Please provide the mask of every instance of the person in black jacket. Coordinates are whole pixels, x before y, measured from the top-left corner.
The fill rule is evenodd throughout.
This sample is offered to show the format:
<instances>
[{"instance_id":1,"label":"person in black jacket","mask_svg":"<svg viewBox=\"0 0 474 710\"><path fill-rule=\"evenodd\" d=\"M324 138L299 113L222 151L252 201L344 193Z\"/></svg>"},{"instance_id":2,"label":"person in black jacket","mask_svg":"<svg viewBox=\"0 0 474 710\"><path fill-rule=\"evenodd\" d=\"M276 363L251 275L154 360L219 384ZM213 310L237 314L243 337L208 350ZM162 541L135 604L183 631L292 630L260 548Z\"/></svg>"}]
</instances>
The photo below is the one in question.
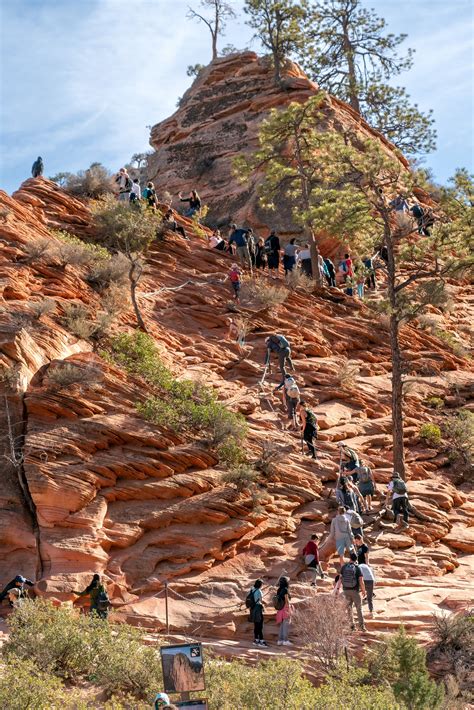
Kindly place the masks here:
<instances>
[{"instance_id":1,"label":"person in black jacket","mask_svg":"<svg viewBox=\"0 0 474 710\"><path fill-rule=\"evenodd\" d=\"M35 178L39 177L43 175L44 167L43 161L41 157L39 156L32 166L32 177Z\"/></svg>"},{"instance_id":2,"label":"person in black jacket","mask_svg":"<svg viewBox=\"0 0 474 710\"><path fill-rule=\"evenodd\" d=\"M254 602L250 609L249 618L254 624L254 644L266 646L268 645L263 637L263 626L264 622L263 611L264 610L263 603L263 599L261 589L263 583L261 579L257 579L249 593L252 597Z\"/></svg>"},{"instance_id":3,"label":"person in black jacket","mask_svg":"<svg viewBox=\"0 0 474 710\"><path fill-rule=\"evenodd\" d=\"M195 213L199 212L201 208L201 201L199 196L196 190L192 190L189 197L183 198L180 192L178 196L181 202L189 202L189 208L184 214L184 216L189 217L193 217Z\"/></svg>"},{"instance_id":4,"label":"person in black jacket","mask_svg":"<svg viewBox=\"0 0 474 710\"><path fill-rule=\"evenodd\" d=\"M265 249L267 256L267 264L271 275L274 279L273 273L276 269L277 275L278 273L280 258L280 242L278 237L274 231L272 231L268 238L265 241Z\"/></svg>"},{"instance_id":5,"label":"person in black jacket","mask_svg":"<svg viewBox=\"0 0 474 710\"><path fill-rule=\"evenodd\" d=\"M105 587L101 581L100 575L96 573L87 587L81 592L75 592L76 595L80 597L85 596L90 596L90 614L95 613L101 618L106 619L108 615L109 603L107 592Z\"/></svg>"},{"instance_id":6,"label":"person in black jacket","mask_svg":"<svg viewBox=\"0 0 474 710\"><path fill-rule=\"evenodd\" d=\"M25 578L21 575L17 575L14 579L9 582L0 594L0 604L7 596L10 590L15 588L20 590L20 597L27 597L27 591L24 585L31 587L35 586L33 582ZM11 602L10 601L10 606L13 606Z\"/></svg>"}]
</instances>

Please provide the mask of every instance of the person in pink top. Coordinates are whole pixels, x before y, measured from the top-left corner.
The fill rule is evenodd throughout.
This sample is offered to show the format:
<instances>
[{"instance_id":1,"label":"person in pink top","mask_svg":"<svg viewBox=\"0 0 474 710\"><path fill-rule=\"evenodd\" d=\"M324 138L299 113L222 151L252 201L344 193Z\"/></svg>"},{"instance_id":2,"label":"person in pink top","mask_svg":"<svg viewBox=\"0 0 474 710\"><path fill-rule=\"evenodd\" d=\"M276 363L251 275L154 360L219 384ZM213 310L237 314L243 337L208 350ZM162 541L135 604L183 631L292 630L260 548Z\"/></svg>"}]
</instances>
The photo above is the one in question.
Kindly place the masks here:
<instances>
[{"instance_id":1,"label":"person in pink top","mask_svg":"<svg viewBox=\"0 0 474 710\"><path fill-rule=\"evenodd\" d=\"M291 621L291 615L292 611L290 602L291 598L289 591L289 579L284 576L280 578L276 594L277 608L276 622L279 626L279 636L277 644L288 646L293 644L288 640L289 628Z\"/></svg>"}]
</instances>

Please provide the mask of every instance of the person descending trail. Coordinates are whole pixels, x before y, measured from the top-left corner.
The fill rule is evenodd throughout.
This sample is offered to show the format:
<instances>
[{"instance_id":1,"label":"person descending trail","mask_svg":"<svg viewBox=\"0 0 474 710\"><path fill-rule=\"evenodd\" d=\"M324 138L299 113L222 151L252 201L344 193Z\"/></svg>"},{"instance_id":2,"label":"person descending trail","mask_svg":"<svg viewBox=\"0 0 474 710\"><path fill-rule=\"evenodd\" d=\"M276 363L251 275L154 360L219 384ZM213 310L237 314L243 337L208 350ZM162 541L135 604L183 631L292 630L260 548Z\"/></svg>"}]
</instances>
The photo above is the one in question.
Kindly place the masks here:
<instances>
[{"instance_id":1,"label":"person descending trail","mask_svg":"<svg viewBox=\"0 0 474 710\"><path fill-rule=\"evenodd\" d=\"M278 277L278 273L280 256L280 250L281 248L279 239L275 232L276 231L272 231L269 236L265 241L265 250L267 257L267 262L270 273L271 278L275 278ZM276 276L273 274L276 270Z\"/></svg>"},{"instance_id":2,"label":"person descending trail","mask_svg":"<svg viewBox=\"0 0 474 710\"><path fill-rule=\"evenodd\" d=\"M369 564L369 549L368 545L364 542L362 534L355 534L354 537L355 550L359 564Z\"/></svg>"},{"instance_id":3,"label":"person descending trail","mask_svg":"<svg viewBox=\"0 0 474 710\"><path fill-rule=\"evenodd\" d=\"M173 210L171 208L165 213L162 224L164 229L178 233L186 240L189 241L189 239L186 234L184 227L178 224L173 214Z\"/></svg>"},{"instance_id":4,"label":"person descending trail","mask_svg":"<svg viewBox=\"0 0 474 710\"><path fill-rule=\"evenodd\" d=\"M409 527L408 500L408 493L406 483L397 472L394 472L391 480L387 487L385 506L387 507L391 495L392 499L392 509L396 524L406 528ZM398 519L403 517L403 523Z\"/></svg>"},{"instance_id":5,"label":"person descending trail","mask_svg":"<svg viewBox=\"0 0 474 710\"><path fill-rule=\"evenodd\" d=\"M189 207L184 213L185 217L191 218L197 213L201 210L201 200L196 190L193 189L188 197L184 198L183 199L181 191L178 195L180 202L189 202Z\"/></svg>"},{"instance_id":6,"label":"person descending trail","mask_svg":"<svg viewBox=\"0 0 474 710\"><path fill-rule=\"evenodd\" d=\"M286 373L286 367L287 363L291 370L295 370L291 358L291 347L289 342L283 335L277 334L273 334L266 339L266 348L267 346L265 361L266 366L270 364L271 352L278 354L279 366L282 377L284 377Z\"/></svg>"},{"instance_id":7,"label":"person descending trail","mask_svg":"<svg viewBox=\"0 0 474 710\"><path fill-rule=\"evenodd\" d=\"M305 244L304 248L299 251L297 255L297 263L300 265L302 274L303 274L309 278L312 278L312 272L311 257L310 248L309 244Z\"/></svg>"},{"instance_id":8,"label":"person descending trail","mask_svg":"<svg viewBox=\"0 0 474 710\"><path fill-rule=\"evenodd\" d=\"M286 406L289 422L288 429L297 428L296 415L297 409L300 399L300 391L294 378L290 374L286 373L284 376L282 391L282 400L284 405ZM275 389L280 389L281 385Z\"/></svg>"},{"instance_id":9,"label":"person descending trail","mask_svg":"<svg viewBox=\"0 0 474 710\"><path fill-rule=\"evenodd\" d=\"M354 470L354 474L357 470L358 480L357 486L362 497L363 497L367 512L372 512L372 498L375 494L376 491L373 473L370 467L362 464L360 460L358 468Z\"/></svg>"},{"instance_id":10,"label":"person descending trail","mask_svg":"<svg viewBox=\"0 0 474 710\"><path fill-rule=\"evenodd\" d=\"M353 604L356 608L359 627L361 631L366 631L362 608L362 599L361 595L366 596L365 584L362 573L357 563L357 554L351 553L349 562L342 564L340 575L337 585L342 588L343 594L347 603L347 607L351 629L355 629L353 614Z\"/></svg>"},{"instance_id":11,"label":"person descending trail","mask_svg":"<svg viewBox=\"0 0 474 710\"><path fill-rule=\"evenodd\" d=\"M316 450L313 441L316 436L317 439L317 421L316 416L303 400L300 400L298 407L301 423L302 438L308 448L308 454L314 459L316 459Z\"/></svg>"},{"instance_id":12,"label":"person descending trail","mask_svg":"<svg viewBox=\"0 0 474 710\"><path fill-rule=\"evenodd\" d=\"M325 257L324 260L327 272L327 277L328 286L332 287L336 287L336 273L335 266L331 259Z\"/></svg>"},{"instance_id":13,"label":"person descending trail","mask_svg":"<svg viewBox=\"0 0 474 710\"><path fill-rule=\"evenodd\" d=\"M148 182L146 187L143 191L142 197L145 202L146 206L152 209L156 210L157 206L157 200L156 191L153 182Z\"/></svg>"},{"instance_id":14,"label":"person descending trail","mask_svg":"<svg viewBox=\"0 0 474 710\"><path fill-rule=\"evenodd\" d=\"M292 612L290 601L291 601L291 596L289 590L289 578L282 576L279 580L277 591L273 598L273 602L274 606L277 611L276 622L279 626L279 635L277 645L283 645L287 646L292 645L288 638Z\"/></svg>"},{"instance_id":15,"label":"person descending trail","mask_svg":"<svg viewBox=\"0 0 474 710\"><path fill-rule=\"evenodd\" d=\"M30 587L34 587L34 582L25 578L23 575L18 575L7 584L0 594L0 604L9 595L10 591L15 589L19 591L18 598L27 598L28 594L26 586ZM13 605L10 598L10 606L14 606Z\"/></svg>"},{"instance_id":16,"label":"person descending trail","mask_svg":"<svg viewBox=\"0 0 474 710\"><path fill-rule=\"evenodd\" d=\"M111 604L105 586L101 581L100 574L94 574L91 583L81 592L74 592L79 597L90 596L90 614L94 613L103 619L107 619Z\"/></svg>"},{"instance_id":17,"label":"person descending trail","mask_svg":"<svg viewBox=\"0 0 474 710\"><path fill-rule=\"evenodd\" d=\"M233 292L233 297L237 304L240 304L240 297L239 297L241 286L241 270L238 265L236 263L232 264L232 265L227 277L230 281Z\"/></svg>"},{"instance_id":18,"label":"person descending trail","mask_svg":"<svg viewBox=\"0 0 474 710\"><path fill-rule=\"evenodd\" d=\"M232 245L235 244L237 256L242 266L247 267L252 271L252 263L249 250L247 237L248 233L248 229L238 228L233 223L230 228L232 229L228 243L230 252L232 249Z\"/></svg>"},{"instance_id":19,"label":"person descending trail","mask_svg":"<svg viewBox=\"0 0 474 710\"><path fill-rule=\"evenodd\" d=\"M337 553L339 556L339 561L341 565L344 563L344 555L346 551L349 553L353 550L353 536L351 527L349 521L345 515L346 511L343 506L339 506L336 516L332 519L330 529L330 537L334 537Z\"/></svg>"},{"instance_id":20,"label":"person descending trail","mask_svg":"<svg viewBox=\"0 0 474 710\"><path fill-rule=\"evenodd\" d=\"M132 186L132 181L126 169L122 167L116 175L114 180L116 185L118 189L118 194L117 199L122 202L130 202L130 194Z\"/></svg>"},{"instance_id":21,"label":"person descending trail","mask_svg":"<svg viewBox=\"0 0 474 710\"><path fill-rule=\"evenodd\" d=\"M293 270L296 264L296 260L298 252L298 248L295 243L295 238L292 238L289 243L285 246L284 250L283 259L283 264L285 275L286 276Z\"/></svg>"},{"instance_id":22,"label":"person descending trail","mask_svg":"<svg viewBox=\"0 0 474 710\"><path fill-rule=\"evenodd\" d=\"M247 595L245 602L246 606L249 610L249 621L254 623L254 644L257 645L267 646L268 645L263 636L263 632L264 618L263 613L264 611L263 598L261 589L263 585L263 581L261 579L257 579Z\"/></svg>"},{"instance_id":23,"label":"person descending trail","mask_svg":"<svg viewBox=\"0 0 474 710\"><path fill-rule=\"evenodd\" d=\"M316 582L318 573L323 580L325 576L322 570L319 559L318 537L316 534L312 534L310 540L308 541L303 549L302 553L305 565L307 570L311 571L313 578L310 586L316 586Z\"/></svg>"},{"instance_id":24,"label":"person descending trail","mask_svg":"<svg viewBox=\"0 0 474 710\"><path fill-rule=\"evenodd\" d=\"M38 157L34 162L32 166L31 173L33 178L36 178L42 176L44 171L44 166L43 161L41 156L38 156Z\"/></svg>"}]
</instances>

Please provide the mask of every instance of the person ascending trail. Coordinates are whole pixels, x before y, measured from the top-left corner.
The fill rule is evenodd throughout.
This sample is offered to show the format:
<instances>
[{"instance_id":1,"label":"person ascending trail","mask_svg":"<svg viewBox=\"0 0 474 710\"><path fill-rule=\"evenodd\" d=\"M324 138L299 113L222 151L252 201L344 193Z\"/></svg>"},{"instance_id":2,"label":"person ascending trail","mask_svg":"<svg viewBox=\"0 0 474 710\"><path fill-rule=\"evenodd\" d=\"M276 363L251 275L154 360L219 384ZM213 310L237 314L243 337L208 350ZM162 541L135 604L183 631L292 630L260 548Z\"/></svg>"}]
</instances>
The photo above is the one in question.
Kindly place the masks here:
<instances>
[{"instance_id":1,"label":"person ascending trail","mask_svg":"<svg viewBox=\"0 0 474 710\"><path fill-rule=\"evenodd\" d=\"M292 425L296 430L296 414L297 408L300 398L300 391L294 378L290 374L286 373L284 376L284 380L282 384L277 387L276 390L282 388L282 394L283 404L287 407L288 418L290 423L288 428L292 428Z\"/></svg>"},{"instance_id":2,"label":"person ascending trail","mask_svg":"<svg viewBox=\"0 0 474 710\"><path fill-rule=\"evenodd\" d=\"M252 271L252 264L248 244L248 229L239 228L238 229L234 223L231 227L232 230L230 236L228 244L230 250L235 243L237 256L242 266L247 267Z\"/></svg>"},{"instance_id":3,"label":"person ascending trail","mask_svg":"<svg viewBox=\"0 0 474 710\"><path fill-rule=\"evenodd\" d=\"M101 581L100 574L94 574L91 583L81 592L75 592L76 595L80 597L85 596L90 596L90 614L96 613L101 619L107 619L110 606L111 606L107 591L104 585Z\"/></svg>"},{"instance_id":4,"label":"person ascending trail","mask_svg":"<svg viewBox=\"0 0 474 710\"><path fill-rule=\"evenodd\" d=\"M408 493L406 483L397 472L393 472L391 483L388 484L385 505L387 508L390 496L392 496L392 508L395 519L395 523L407 528L409 526L408 503ZM403 523L398 519L403 517Z\"/></svg>"},{"instance_id":5,"label":"person ascending trail","mask_svg":"<svg viewBox=\"0 0 474 710\"><path fill-rule=\"evenodd\" d=\"M355 630L353 615L353 604L356 608L360 631L366 631L362 609L362 599L361 592L364 597L366 593L364 579L362 573L357 563L357 555L354 553L350 553L350 561L342 565L338 585L342 590L347 604L347 608L351 629Z\"/></svg>"},{"instance_id":6,"label":"person ascending trail","mask_svg":"<svg viewBox=\"0 0 474 710\"><path fill-rule=\"evenodd\" d=\"M359 466L356 470L358 475L358 481L357 485L361 495L364 499L365 504L368 512L372 512L372 498L375 494L376 490L375 487L375 483L372 471L369 466L365 465L364 466L361 460Z\"/></svg>"},{"instance_id":7,"label":"person ascending trail","mask_svg":"<svg viewBox=\"0 0 474 710\"><path fill-rule=\"evenodd\" d=\"M288 364L290 370L294 370L293 364L291 358L291 349L289 341L282 335L278 334L273 334L266 339L266 344L267 348L265 360L265 365L269 365L271 353L274 352L278 355L280 370L283 378L286 373L286 364Z\"/></svg>"},{"instance_id":8,"label":"person ascending trail","mask_svg":"<svg viewBox=\"0 0 474 710\"><path fill-rule=\"evenodd\" d=\"M330 536L335 540L336 550L339 557L339 561L341 565L344 563L344 554L346 551L350 553L353 549L353 535L350 523L346 516L346 509L342 506L339 505L337 515L332 519L330 529Z\"/></svg>"},{"instance_id":9,"label":"person ascending trail","mask_svg":"<svg viewBox=\"0 0 474 710\"><path fill-rule=\"evenodd\" d=\"M148 207L152 209L157 209L157 200L156 191L153 182L148 182L146 187L143 191L142 197Z\"/></svg>"},{"instance_id":10,"label":"person ascending trail","mask_svg":"<svg viewBox=\"0 0 474 710\"><path fill-rule=\"evenodd\" d=\"M323 579L325 575L322 571L319 559L318 538L316 534L312 534L310 539L306 544L302 552L306 568L311 571L313 579L312 578L311 586L316 586L316 581L318 574L322 577L320 578Z\"/></svg>"},{"instance_id":11,"label":"person ascending trail","mask_svg":"<svg viewBox=\"0 0 474 710\"><path fill-rule=\"evenodd\" d=\"M41 156L37 156L39 157L33 162L31 173L32 171L32 177L35 178L39 177L43 175L44 167L43 161Z\"/></svg>"},{"instance_id":12,"label":"person ascending trail","mask_svg":"<svg viewBox=\"0 0 474 710\"><path fill-rule=\"evenodd\" d=\"M324 261L326 268L327 272L327 276L326 276L329 287L336 287L336 272L334 263L328 257L324 257Z\"/></svg>"},{"instance_id":13,"label":"person ascending trail","mask_svg":"<svg viewBox=\"0 0 474 710\"><path fill-rule=\"evenodd\" d=\"M316 436L317 438L317 421L316 416L302 399L299 403L298 409L301 421L301 427L302 437L308 448L308 455L315 459L316 457L316 450L313 441Z\"/></svg>"},{"instance_id":14,"label":"person ascending trail","mask_svg":"<svg viewBox=\"0 0 474 710\"><path fill-rule=\"evenodd\" d=\"M350 472L353 482L356 483L358 479L358 475L357 470L360 464L359 456L355 450L347 446L342 444L337 445L341 447L340 450L341 457L340 470L342 471L346 471Z\"/></svg>"}]
</instances>

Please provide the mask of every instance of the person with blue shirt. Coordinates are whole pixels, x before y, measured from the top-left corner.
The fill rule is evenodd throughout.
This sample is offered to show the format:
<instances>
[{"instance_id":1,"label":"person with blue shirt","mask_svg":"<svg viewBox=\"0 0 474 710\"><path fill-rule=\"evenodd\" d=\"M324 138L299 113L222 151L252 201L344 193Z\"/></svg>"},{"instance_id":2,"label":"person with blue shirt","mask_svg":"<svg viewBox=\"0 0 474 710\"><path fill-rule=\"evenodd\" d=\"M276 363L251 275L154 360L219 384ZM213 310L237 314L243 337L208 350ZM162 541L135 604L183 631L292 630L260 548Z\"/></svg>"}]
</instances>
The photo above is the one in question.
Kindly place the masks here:
<instances>
[{"instance_id":1,"label":"person with blue shirt","mask_svg":"<svg viewBox=\"0 0 474 710\"><path fill-rule=\"evenodd\" d=\"M231 224L231 232L229 240L229 248L232 249L232 245L235 243L237 255L241 264L244 266L248 266L250 270L252 270L252 266L248 243L248 229L238 228L235 224Z\"/></svg>"}]
</instances>

